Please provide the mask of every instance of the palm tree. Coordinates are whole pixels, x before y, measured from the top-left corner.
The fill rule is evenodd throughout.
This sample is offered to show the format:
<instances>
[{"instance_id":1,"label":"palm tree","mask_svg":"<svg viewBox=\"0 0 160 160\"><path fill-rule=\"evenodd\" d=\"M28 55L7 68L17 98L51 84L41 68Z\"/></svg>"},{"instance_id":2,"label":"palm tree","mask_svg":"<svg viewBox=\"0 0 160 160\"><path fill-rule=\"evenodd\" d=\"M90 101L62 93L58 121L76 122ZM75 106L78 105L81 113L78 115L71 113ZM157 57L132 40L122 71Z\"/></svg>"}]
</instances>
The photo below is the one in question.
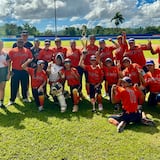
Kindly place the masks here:
<instances>
[{"instance_id":1,"label":"palm tree","mask_svg":"<svg viewBox=\"0 0 160 160\"><path fill-rule=\"evenodd\" d=\"M125 20L123 16L120 12L116 12L115 16L111 19L111 23L114 19L116 28L119 28L117 27L121 24L119 23L123 23L124 19Z\"/></svg>"}]
</instances>

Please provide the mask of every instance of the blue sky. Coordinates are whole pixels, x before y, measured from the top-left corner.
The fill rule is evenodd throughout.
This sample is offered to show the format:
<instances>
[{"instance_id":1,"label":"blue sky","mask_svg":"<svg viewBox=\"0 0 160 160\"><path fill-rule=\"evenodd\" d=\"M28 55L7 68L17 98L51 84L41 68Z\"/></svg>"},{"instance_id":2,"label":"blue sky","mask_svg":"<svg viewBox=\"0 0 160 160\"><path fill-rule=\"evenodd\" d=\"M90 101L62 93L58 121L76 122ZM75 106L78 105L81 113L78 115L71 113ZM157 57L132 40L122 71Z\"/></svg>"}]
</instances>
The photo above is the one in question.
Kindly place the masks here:
<instances>
[{"instance_id":1,"label":"blue sky","mask_svg":"<svg viewBox=\"0 0 160 160\"><path fill-rule=\"evenodd\" d=\"M143 27L151 25L160 26L160 14L159 10L160 6L160 0L56 0L57 22L57 29L60 30L70 26L80 27L84 24L91 28L95 27L96 25L100 25L106 27L114 27L114 22L110 23L111 18L115 15L116 12L120 12L124 17L126 21L120 27ZM21 25L27 22L28 23L37 27L40 31L44 31L48 29L54 30L54 0L11 0L1 0L0 11L0 26L7 22L8 23L15 23Z\"/></svg>"}]
</instances>

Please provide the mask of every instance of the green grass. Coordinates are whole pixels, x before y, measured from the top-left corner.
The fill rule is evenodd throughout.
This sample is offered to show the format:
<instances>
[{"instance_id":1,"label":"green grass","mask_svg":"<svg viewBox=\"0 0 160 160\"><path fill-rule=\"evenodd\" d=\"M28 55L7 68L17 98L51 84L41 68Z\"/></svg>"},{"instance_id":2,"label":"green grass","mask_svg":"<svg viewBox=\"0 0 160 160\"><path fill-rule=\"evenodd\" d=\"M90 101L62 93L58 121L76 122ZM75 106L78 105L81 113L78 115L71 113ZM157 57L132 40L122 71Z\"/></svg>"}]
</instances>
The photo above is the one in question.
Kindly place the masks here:
<instances>
[{"instance_id":1,"label":"green grass","mask_svg":"<svg viewBox=\"0 0 160 160\"><path fill-rule=\"evenodd\" d=\"M60 108L50 100L45 100L45 112L38 113L37 108L33 102L29 104L24 104L20 99L16 99L16 104L11 106L6 110L0 109L0 159L23 159L28 160L32 159L36 160L47 159L51 160L55 159L60 160L63 158L67 158L69 160L96 160L94 159L103 160L122 160L126 159L137 160L156 160L160 159L159 151L160 149L160 132L159 134L160 126L160 107L153 108L145 105L145 110L148 116L154 120L156 124L156 127L151 127L140 125L131 125L126 128L124 132L120 134L116 132L116 127L107 122L107 117L113 113L113 105L111 105L107 99L103 99L104 109L103 113L91 113L92 108L89 101L85 100L80 102L80 108L78 113L71 113L72 107L71 99L67 100L68 106L67 112L63 114L60 112ZM9 98L9 83L8 81L6 89L5 103L7 103Z\"/></svg>"},{"instance_id":2,"label":"green grass","mask_svg":"<svg viewBox=\"0 0 160 160\"><path fill-rule=\"evenodd\" d=\"M145 104L144 109L148 117L154 120L156 124L156 127L150 127L137 124L128 126L123 133L116 133L116 127L106 122L109 115L113 114L113 106L107 99L103 99L104 109L103 113L91 113L92 108L90 102L86 100L80 102L78 113L72 113L72 106L71 99L67 100L68 106L67 112L63 114L60 113L60 108L50 100L45 100L45 111L40 113L39 113L37 108L33 102L29 104L24 104L18 97L16 100L16 104L11 106L6 110L0 109L0 160L60 160L65 157L68 160L145 160L160 160L160 153L159 155L160 148L160 105L154 108ZM10 93L10 83L7 81L5 101L5 105L8 102ZM83 89L85 94L84 87Z\"/></svg>"}]
</instances>

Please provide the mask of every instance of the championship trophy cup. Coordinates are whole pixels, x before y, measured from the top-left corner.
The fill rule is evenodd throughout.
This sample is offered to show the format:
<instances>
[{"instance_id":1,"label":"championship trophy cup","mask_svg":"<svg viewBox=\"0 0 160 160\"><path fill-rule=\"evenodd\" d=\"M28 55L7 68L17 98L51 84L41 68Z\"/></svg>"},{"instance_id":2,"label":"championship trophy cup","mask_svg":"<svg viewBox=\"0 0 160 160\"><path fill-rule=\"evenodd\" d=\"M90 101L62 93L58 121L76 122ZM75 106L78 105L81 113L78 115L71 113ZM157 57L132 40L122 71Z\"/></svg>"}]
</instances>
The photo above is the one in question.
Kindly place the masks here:
<instances>
[{"instance_id":1,"label":"championship trophy cup","mask_svg":"<svg viewBox=\"0 0 160 160\"><path fill-rule=\"evenodd\" d=\"M82 28L82 35L81 33L82 36L81 41L83 48L83 52L81 53L86 54L87 54L87 43L86 30L85 28Z\"/></svg>"}]
</instances>

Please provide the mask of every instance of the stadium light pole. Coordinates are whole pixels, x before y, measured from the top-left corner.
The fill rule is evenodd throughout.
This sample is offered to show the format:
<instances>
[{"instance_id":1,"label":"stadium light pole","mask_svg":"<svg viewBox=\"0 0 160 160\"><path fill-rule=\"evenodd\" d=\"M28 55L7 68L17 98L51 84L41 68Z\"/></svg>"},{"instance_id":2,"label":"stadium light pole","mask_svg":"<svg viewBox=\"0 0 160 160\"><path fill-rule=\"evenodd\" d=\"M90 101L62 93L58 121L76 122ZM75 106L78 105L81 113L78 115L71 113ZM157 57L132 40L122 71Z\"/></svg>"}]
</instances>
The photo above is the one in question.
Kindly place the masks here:
<instances>
[{"instance_id":1,"label":"stadium light pole","mask_svg":"<svg viewBox=\"0 0 160 160\"><path fill-rule=\"evenodd\" d=\"M56 4L56 0L54 0L54 23L55 27L54 25L55 31L55 38L57 35L57 17Z\"/></svg>"}]
</instances>

